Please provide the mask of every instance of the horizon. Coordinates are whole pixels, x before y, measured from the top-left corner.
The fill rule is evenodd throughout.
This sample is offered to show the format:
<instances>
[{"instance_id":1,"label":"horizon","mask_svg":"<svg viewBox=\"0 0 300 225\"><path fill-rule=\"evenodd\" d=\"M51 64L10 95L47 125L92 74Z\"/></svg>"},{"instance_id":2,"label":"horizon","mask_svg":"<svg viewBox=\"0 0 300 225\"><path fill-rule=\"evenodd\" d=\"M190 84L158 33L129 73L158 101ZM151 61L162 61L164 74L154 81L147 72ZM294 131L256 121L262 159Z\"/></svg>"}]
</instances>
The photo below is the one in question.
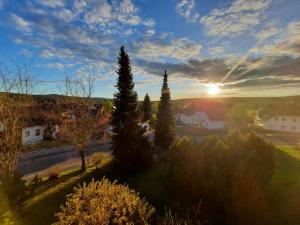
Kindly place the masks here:
<instances>
[{"instance_id":1,"label":"horizon","mask_svg":"<svg viewBox=\"0 0 300 225\"><path fill-rule=\"evenodd\" d=\"M64 0L46 1L25 0L19 1L0 0L0 15L3 19L0 23L2 37L0 41L0 64L13 72L13 62L26 62L37 84L33 94L60 94L60 87L63 83L65 74L71 75L71 79L85 79L88 72L96 76L94 97L107 98L112 99L117 77L115 71L119 48L123 44L130 57L136 90L141 101L147 92L154 101L159 100L163 71L168 70L172 99L243 97L279 97L298 96L300 92L300 50L299 46L300 34L300 5L298 0L232 0L220 1L170 0L164 1L126 0L122 1L110 0L95 1L77 0L72 3Z\"/></svg>"}]
</instances>

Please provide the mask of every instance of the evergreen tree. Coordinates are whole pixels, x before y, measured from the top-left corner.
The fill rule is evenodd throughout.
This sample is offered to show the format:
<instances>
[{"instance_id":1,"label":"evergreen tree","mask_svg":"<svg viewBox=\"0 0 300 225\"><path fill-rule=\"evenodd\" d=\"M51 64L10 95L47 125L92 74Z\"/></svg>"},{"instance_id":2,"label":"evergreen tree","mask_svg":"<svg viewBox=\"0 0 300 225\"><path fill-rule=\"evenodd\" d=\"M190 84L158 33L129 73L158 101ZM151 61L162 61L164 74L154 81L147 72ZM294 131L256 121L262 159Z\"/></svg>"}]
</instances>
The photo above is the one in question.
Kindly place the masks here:
<instances>
[{"instance_id":1,"label":"evergreen tree","mask_svg":"<svg viewBox=\"0 0 300 225\"><path fill-rule=\"evenodd\" d=\"M113 154L118 168L122 170L122 172L127 173L144 165L145 152L148 152L148 145L144 143L147 139L143 136L144 132L138 124L138 119L137 104L138 106L137 94L134 89L133 77L129 58L122 45L117 62L119 67L117 71L118 77L117 86L118 92L114 94L114 108L112 114L111 124L113 128L112 145ZM145 144L144 147L140 145Z\"/></svg>"},{"instance_id":2,"label":"evergreen tree","mask_svg":"<svg viewBox=\"0 0 300 225\"><path fill-rule=\"evenodd\" d=\"M144 98L142 109L143 113L143 120L144 122L149 120L150 119L152 115L152 111L150 98L148 94L146 94Z\"/></svg>"},{"instance_id":3,"label":"evergreen tree","mask_svg":"<svg viewBox=\"0 0 300 225\"><path fill-rule=\"evenodd\" d=\"M174 125L175 125L173 116L172 112L171 103L170 91L168 85L168 79L167 81L168 76L166 70L163 76L163 84L161 92L160 102L158 108L157 116L157 120L155 128L155 144L163 149L168 149L174 139L175 136L174 131Z\"/></svg>"}]
</instances>

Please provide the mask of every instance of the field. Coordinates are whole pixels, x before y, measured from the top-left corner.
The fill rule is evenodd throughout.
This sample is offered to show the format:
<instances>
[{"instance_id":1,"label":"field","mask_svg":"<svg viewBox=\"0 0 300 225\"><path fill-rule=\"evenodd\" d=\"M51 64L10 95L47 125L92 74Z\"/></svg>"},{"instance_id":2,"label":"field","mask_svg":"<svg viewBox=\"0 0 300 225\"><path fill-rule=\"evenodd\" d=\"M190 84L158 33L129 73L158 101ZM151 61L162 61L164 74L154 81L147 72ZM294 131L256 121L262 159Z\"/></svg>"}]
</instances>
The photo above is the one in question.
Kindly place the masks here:
<instances>
[{"instance_id":1,"label":"field","mask_svg":"<svg viewBox=\"0 0 300 225\"><path fill-rule=\"evenodd\" d=\"M300 151L291 146L279 146L275 153L275 172L268 186L268 193L274 215L279 224L294 225L300 224ZM110 159L105 164L106 166L98 171L95 171L93 167L89 168L86 174L80 175L77 170L63 176L56 181L49 182L45 182L39 190L36 196L29 200L17 216L20 225L30 225L34 224L45 225L50 224L55 221L54 213L58 211L60 206L65 200L65 195L71 192L74 186L85 181L89 182L92 178L99 179L105 175L112 179L110 165ZM123 178L119 182L125 183L139 192L142 196L147 198L159 211L163 212L166 206L170 203L170 199L165 198L166 194L165 181L168 169L167 163L161 163L146 171L142 171L131 177Z\"/></svg>"}]
</instances>

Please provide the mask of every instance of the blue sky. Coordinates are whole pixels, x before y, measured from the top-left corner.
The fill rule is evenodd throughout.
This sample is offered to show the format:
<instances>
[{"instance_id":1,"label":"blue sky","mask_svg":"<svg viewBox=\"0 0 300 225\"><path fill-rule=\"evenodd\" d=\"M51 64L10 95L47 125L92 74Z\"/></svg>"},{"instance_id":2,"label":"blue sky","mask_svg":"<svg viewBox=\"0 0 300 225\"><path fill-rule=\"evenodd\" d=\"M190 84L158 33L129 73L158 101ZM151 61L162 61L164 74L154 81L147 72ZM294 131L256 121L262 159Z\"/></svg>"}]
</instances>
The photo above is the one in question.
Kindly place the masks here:
<instances>
[{"instance_id":1,"label":"blue sky","mask_svg":"<svg viewBox=\"0 0 300 225\"><path fill-rule=\"evenodd\" d=\"M26 62L30 66L30 71L37 83L35 93L45 94L50 93L60 93L66 73L73 79L84 80L88 72L93 73L96 77L94 96L111 98L114 92L116 61L119 47L124 44L131 59L137 91L141 99L148 92L153 99L159 99L163 70L168 69L173 98L202 97L211 96L206 92L212 83L220 88L219 96L279 96L300 94L300 0L153 0L79 0L72 1L62 0L0 0L0 57L1 67L15 73L13 62Z\"/></svg>"}]
</instances>

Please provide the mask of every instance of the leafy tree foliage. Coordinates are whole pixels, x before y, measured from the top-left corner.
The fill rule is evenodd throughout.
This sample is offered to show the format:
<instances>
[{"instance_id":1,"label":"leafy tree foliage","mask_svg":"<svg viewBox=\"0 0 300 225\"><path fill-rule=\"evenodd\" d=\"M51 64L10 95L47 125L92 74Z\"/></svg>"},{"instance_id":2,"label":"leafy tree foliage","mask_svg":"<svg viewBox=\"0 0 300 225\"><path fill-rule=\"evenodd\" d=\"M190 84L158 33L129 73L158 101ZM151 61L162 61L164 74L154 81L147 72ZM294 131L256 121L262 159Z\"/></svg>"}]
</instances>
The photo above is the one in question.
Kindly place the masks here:
<instances>
[{"instance_id":1,"label":"leafy tree foliage","mask_svg":"<svg viewBox=\"0 0 300 225\"><path fill-rule=\"evenodd\" d=\"M112 114L111 124L113 128L112 144L112 148L116 163L123 173L127 173L137 169L140 167L145 165L146 156L145 152L149 152L149 144L144 136L144 130L138 124L138 119L139 115L137 111L137 107L138 103L137 98L137 94L134 89L133 77L129 58L123 47L121 47L118 60L119 67L117 71L118 77L117 86L118 92L114 96L114 108Z\"/></svg>"},{"instance_id":2,"label":"leafy tree foliage","mask_svg":"<svg viewBox=\"0 0 300 225\"><path fill-rule=\"evenodd\" d=\"M143 113L143 121L147 121L151 119L152 114L152 110L150 98L148 94L146 94L144 98L142 109Z\"/></svg>"},{"instance_id":3,"label":"leafy tree foliage","mask_svg":"<svg viewBox=\"0 0 300 225\"><path fill-rule=\"evenodd\" d=\"M115 182L111 182L105 178L100 181L93 181L87 185L86 182L81 186L75 188L73 193L67 196L67 200L65 206L63 206L61 212L57 213L59 220L55 225L84 224L94 225L103 224L119 224L145 225L150 224L152 217L156 210L145 200L140 198L138 194L133 190L129 189L128 186L118 184Z\"/></svg>"},{"instance_id":4,"label":"leafy tree foliage","mask_svg":"<svg viewBox=\"0 0 300 225\"><path fill-rule=\"evenodd\" d=\"M159 146L163 149L168 149L174 139L174 120L172 112L171 103L170 91L168 85L168 76L166 70L163 76L163 84L161 92L160 102L158 108L157 116L157 120L155 128L155 144Z\"/></svg>"},{"instance_id":5,"label":"leafy tree foliage","mask_svg":"<svg viewBox=\"0 0 300 225\"><path fill-rule=\"evenodd\" d=\"M171 146L171 153L170 160L171 164L170 181L170 190L174 196L181 196L179 200L190 203L203 200L204 209L209 216L215 220L216 224L266 224L271 222L269 207L266 200L265 190L265 186L272 175L274 170L273 153L274 147L260 138L252 134L241 136L236 130L224 138L214 137L210 137L200 144L193 143L187 138L176 139ZM180 195L180 193L185 193L185 195Z\"/></svg>"}]
</instances>

